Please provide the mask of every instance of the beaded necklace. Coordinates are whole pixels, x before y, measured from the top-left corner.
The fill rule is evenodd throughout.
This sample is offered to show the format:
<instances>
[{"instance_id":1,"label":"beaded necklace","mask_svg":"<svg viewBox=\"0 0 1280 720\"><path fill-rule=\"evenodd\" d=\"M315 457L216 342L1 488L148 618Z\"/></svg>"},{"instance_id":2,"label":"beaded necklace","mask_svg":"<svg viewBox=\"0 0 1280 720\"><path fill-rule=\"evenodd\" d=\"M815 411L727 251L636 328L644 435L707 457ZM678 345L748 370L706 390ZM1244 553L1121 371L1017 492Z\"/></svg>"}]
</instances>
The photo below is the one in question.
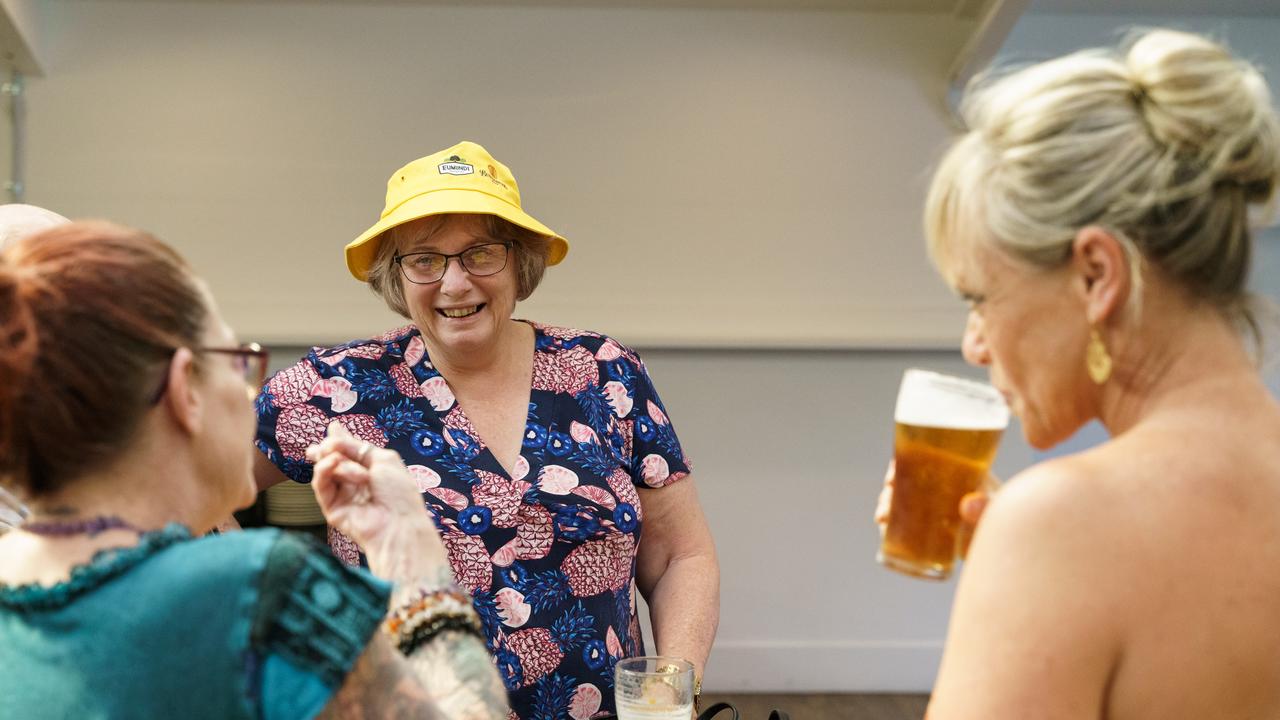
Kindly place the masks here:
<instances>
[{"instance_id":1,"label":"beaded necklace","mask_svg":"<svg viewBox=\"0 0 1280 720\"><path fill-rule=\"evenodd\" d=\"M54 537L67 537L86 534L93 537L107 530L114 529L122 529L142 534L140 529L115 515L105 516L101 515L85 519L61 521L28 521L19 526L20 530L38 535Z\"/></svg>"}]
</instances>

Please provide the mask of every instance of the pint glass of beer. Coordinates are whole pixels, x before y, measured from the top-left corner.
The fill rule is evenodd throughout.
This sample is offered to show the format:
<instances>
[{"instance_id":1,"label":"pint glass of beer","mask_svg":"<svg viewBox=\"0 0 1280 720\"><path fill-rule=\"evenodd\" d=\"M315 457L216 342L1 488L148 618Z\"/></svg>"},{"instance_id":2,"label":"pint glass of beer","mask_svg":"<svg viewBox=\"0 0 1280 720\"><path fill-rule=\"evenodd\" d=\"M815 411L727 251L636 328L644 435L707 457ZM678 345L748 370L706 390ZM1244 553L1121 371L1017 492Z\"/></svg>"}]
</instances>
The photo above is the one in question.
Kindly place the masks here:
<instances>
[{"instance_id":1,"label":"pint glass of beer","mask_svg":"<svg viewBox=\"0 0 1280 720\"><path fill-rule=\"evenodd\" d=\"M958 506L965 495L982 487L1010 414L1000 394L987 384L912 368L904 374L895 409L895 464L892 499L878 560L884 566L913 576L931 579L948 578L957 553L957 540L961 525Z\"/></svg>"}]
</instances>

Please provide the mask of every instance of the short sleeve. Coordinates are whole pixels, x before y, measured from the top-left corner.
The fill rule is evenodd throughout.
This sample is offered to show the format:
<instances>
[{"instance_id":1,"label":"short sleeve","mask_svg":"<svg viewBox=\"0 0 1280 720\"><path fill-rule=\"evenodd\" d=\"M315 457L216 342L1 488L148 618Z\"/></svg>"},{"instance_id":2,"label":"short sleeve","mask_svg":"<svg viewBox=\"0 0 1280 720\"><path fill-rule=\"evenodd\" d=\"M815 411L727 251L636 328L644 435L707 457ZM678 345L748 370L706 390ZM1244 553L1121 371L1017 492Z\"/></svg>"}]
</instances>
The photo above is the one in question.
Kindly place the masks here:
<instances>
[{"instance_id":1,"label":"short sleeve","mask_svg":"<svg viewBox=\"0 0 1280 720\"><path fill-rule=\"evenodd\" d=\"M319 442L324 438L331 416L329 399L317 391L325 382L312 358L310 354L293 365L273 375L262 389L255 402L257 425L255 445L286 477L297 482L310 483L314 466L305 457L306 448Z\"/></svg>"},{"instance_id":2,"label":"short sleeve","mask_svg":"<svg viewBox=\"0 0 1280 720\"><path fill-rule=\"evenodd\" d=\"M255 403L258 423L255 444L285 476L298 482L310 482L314 466L305 457L306 449L322 440L331 421L336 420L355 436L378 447L387 447L388 432L401 431L417 415L411 405L411 398L422 397L418 382L405 362L401 342L413 350L416 337L402 328L372 340L360 340L329 348L314 348L298 362L272 376L262 389Z\"/></svg>"},{"instance_id":3,"label":"short sleeve","mask_svg":"<svg viewBox=\"0 0 1280 720\"><path fill-rule=\"evenodd\" d=\"M621 361L630 366L628 370L634 374L631 379L632 403L631 411L632 441L630 460L632 477L638 487L663 487L684 478L690 471L690 463L684 453L672 423L643 362L636 355L628 353Z\"/></svg>"},{"instance_id":4,"label":"short sleeve","mask_svg":"<svg viewBox=\"0 0 1280 720\"><path fill-rule=\"evenodd\" d=\"M324 707L360 657L384 618L391 586L363 571L343 566L319 544L289 533L282 533L269 553L260 580L259 601L254 611L250 637L251 658L256 667L256 682L261 717L312 717Z\"/></svg>"}]
</instances>

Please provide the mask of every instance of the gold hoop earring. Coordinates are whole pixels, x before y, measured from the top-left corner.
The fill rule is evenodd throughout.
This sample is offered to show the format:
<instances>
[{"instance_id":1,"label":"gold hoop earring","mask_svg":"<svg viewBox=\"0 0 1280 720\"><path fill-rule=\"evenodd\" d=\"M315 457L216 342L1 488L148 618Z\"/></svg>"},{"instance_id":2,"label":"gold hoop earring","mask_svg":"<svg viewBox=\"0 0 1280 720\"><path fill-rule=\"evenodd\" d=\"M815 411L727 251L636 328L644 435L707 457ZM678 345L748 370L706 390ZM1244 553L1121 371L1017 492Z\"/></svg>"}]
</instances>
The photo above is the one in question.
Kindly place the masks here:
<instances>
[{"instance_id":1,"label":"gold hoop earring","mask_svg":"<svg viewBox=\"0 0 1280 720\"><path fill-rule=\"evenodd\" d=\"M1096 385L1103 385L1111 376L1113 364L1112 359L1097 329L1092 327L1090 337L1086 350L1086 366L1089 376Z\"/></svg>"}]
</instances>

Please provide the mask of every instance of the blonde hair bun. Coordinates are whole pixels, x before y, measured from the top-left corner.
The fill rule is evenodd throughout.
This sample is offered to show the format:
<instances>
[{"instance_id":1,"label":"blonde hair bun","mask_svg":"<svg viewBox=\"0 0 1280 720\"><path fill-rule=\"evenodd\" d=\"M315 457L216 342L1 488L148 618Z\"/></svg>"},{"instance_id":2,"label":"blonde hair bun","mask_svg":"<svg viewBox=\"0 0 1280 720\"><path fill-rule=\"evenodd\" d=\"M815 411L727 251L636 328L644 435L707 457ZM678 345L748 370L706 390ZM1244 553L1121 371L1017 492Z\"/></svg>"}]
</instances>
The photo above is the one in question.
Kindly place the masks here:
<instances>
[{"instance_id":1,"label":"blonde hair bun","mask_svg":"<svg viewBox=\"0 0 1280 720\"><path fill-rule=\"evenodd\" d=\"M1139 269L1149 263L1192 293L1256 330L1245 286L1252 254L1251 224L1265 219L1273 208L1280 171L1280 124L1260 72L1219 44L1195 34L1159 29L1134 34L1119 50L1086 50L1010 72L981 76L967 94L961 108L970 129L949 148L934 177L926 206L925 222L931 253L946 275L950 247L960 238L993 243L1009 254L1041 267L1055 267L1069 258L1075 233L1090 224L1108 229L1125 247L1136 287L1143 280Z\"/></svg>"},{"instance_id":2,"label":"blonde hair bun","mask_svg":"<svg viewBox=\"0 0 1280 720\"><path fill-rule=\"evenodd\" d=\"M1194 158L1204 171L1197 177L1188 179L1197 190L1209 190L1217 183L1235 183L1244 189L1247 203L1265 203L1272 199L1280 172L1280 135L1266 82L1253 66L1233 56L1226 48L1201 36L1172 30L1154 30L1136 37L1124 57L1145 122L1155 141L1182 158Z\"/></svg>"}]
</instances>

